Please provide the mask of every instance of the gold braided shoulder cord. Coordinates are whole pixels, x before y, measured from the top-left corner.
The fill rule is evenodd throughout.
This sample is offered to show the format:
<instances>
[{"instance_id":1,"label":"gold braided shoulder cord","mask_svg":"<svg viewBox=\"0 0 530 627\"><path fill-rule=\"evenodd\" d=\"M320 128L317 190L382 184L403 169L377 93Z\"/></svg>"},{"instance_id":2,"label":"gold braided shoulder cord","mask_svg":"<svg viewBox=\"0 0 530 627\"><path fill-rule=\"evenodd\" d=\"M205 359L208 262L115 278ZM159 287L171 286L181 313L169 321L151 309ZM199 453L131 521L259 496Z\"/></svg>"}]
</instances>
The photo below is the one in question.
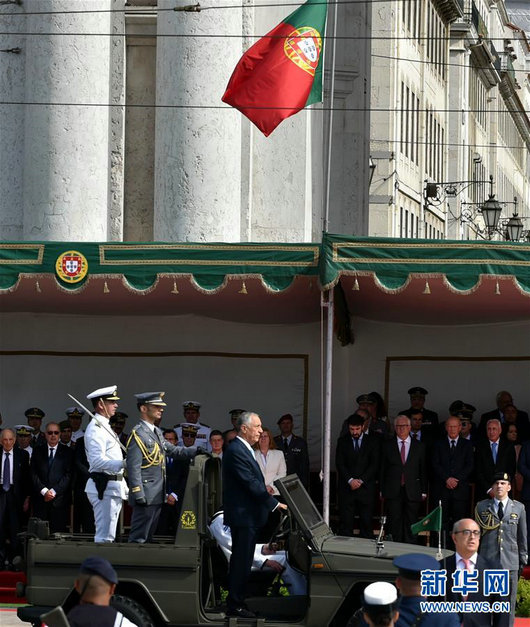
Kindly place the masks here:
<instances>
[{"instance_id":1,"label":"gold braided shoulder cord","mask_svg":"<svg viewBox=\"0 0 530 627\"><path fill-rule=\"evenodd\" d=\"M488 511L488 515L485 521L483 521L479 513L478 508L478 503L475 509L475 519L477 523L483 530L483 534L490 531L494 530L500 527L500 522L496 523L494 521L494 516L492 512Z\"/></svg>"},{"instance_id":2,"label":"gold braided shoulder cord","mask_svg":"<svg viewBox=\"0 0 530 627\"><path fill-rule=\"evenodd\" d=\"M149 468L149 467L162 465L164 460L164 456L158 443L154 441L153 451L150 453L144 443L137 434L135 430L133 430L127 444L128 445L133 437L141 452L143 457L147 462L145 465L141 465L141 469Z\"/></svg>"}]
</instances>

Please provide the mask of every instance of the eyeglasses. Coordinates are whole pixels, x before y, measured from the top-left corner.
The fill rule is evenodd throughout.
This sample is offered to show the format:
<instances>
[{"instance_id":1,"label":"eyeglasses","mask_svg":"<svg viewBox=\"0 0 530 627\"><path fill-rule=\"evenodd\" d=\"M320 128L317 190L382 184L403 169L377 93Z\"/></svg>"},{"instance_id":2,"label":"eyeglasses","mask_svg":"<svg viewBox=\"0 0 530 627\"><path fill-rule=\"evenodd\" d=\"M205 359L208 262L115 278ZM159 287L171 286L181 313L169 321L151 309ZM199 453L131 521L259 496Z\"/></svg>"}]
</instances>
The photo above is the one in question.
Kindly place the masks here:
<instances>
[{"instance_id":1,"label":"eyeglasses","mask_svg":"<svg viewBox=\"0 0 530 627\"><path fill-rule=\"evenodd\" d=\"M58 435L61 433L58 431L47 431L47 434L50 435Z\"/></svg>"},{"instance_id":2,"label":"eyeglasses","mask_svg":"<svg viewBox=\"0 0 530 627\"><path fill-rule=\"evenodd\" d=\"M481 532L480 530L475 530L466 529L457 531L453 532L456 534L460 533L467 537L471 536L478 537L480 536Z\"/></svg>"},{"instance_id":3,"label":"eyeglasses","mask_svg":"<svg viewBox=\"0 0 530 627\"><path fill-rule=\"evenodd\" d=\"M408 424L395 424L395 428L403 428L411 426Z\"/></svg>"}]
</instances>

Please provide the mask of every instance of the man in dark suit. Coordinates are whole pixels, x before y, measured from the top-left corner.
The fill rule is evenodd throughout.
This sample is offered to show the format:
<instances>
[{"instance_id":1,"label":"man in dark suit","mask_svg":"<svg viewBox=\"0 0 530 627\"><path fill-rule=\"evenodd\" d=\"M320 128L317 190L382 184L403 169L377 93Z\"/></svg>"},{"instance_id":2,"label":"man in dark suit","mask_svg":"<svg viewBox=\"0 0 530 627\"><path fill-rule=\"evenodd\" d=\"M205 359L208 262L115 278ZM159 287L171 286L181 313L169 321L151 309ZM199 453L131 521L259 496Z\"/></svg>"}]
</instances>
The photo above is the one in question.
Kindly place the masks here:
<instances>
[{"instance_id":1,"label":"man in dark suit","mask_svg":"<svg viewBox=\"0 0 530 627\"><path fill-rule=\"evenodd\" d=\"M447 570L448 579L446 601L459 602L465 600L471 602L486 602L490 603L503 600L496 595L485 596L483 586L483 571L495 567L478 553L481 532L479 526L474 520L465 518L455 522L451 536L455 547L455 553L440 563L441 567ZM498 614L473 612L460 614L461 626L466 627L502 627L510 625L509 613ZM452 591L453 584L452 574L460 570L466 570L473 573L478 572L478 580L479 588L478 592L471 592L463 597L461 593Z\"/></svg>"},{"instance_id":2,"label":"man in dark suit","mask_svg":"<svg viewBox=\"0 0 530 627\"><path fill-rule=\"evenodd\" d=\"M228 580L227 615L244 618L252 618L256 616L245 605L246 582L250 574L258 530L266 524L270 512L278 508L286 509L285 505L279 502L268 493L261 470L255 459L252 447L259 439L262 432L260 416L252 412L243 412L236 421L237 436L226 450L223 457L222 471L223 475L223 499L225 523L231 528L232 540L232 555L230 561Z\"/></svg>"},{"instance_id":3,"label":"man in dark suit","mask_svg":"<svg viewBox=\"0 0 530 627\"><path fill-rule=\"evenodd\" d=\"M389 520L388 529L394 541L415 543L416 539L411 532L410 526L417 521L421 502L427 498L427 480L425 446L422 442L410 438L411 425L410 420L407 416L397 415L394 424L396 436L382 443L381 482L381 490Z\"/></svg>"},{"instance_id":4,"label":"man in dark suit","mask_svg":"<svg viewBox=\"0 0 530 627\"><path fill-rule=\"evenodd\" d=\"M21 530L23 513L29 509L29 497L31 489L31 483L29 463L29 454L15 446L15 433L11 428L6 428L1 431L0 442L1 446L0 465L0 570L2 570L6 561L10 566L14 558L20 551L17 535ZM9 539L9 545L5 542Z\"/></svg>"},{"instance_id":5,"label":"man in dark suit","mask_svg":"<svg viewBox=\"0 0 530 627\"><path fill-rule=\"evenodd\" d=\"M282 415L277 423L280 429L280 434L274 437L277 448L284 452L288 475L295 473L297 474L305 488L309 491L309 460L307 442L301 437L293 434L293 416L289 414Z\"/></svg>"},{"instance_id":6,"label":"man in dark suit","mask_svg":"<svg viewBox=\"0 0 530 627\"><path fill-rule=\"evenodd\" d=\"M49 521L51 533L66 531L70 513L71 495L71 480L73 460L72 448L59 445L60 430L58 423L50 422L45 427L46 446L38 446L34 449L31 461L31 468L33 487L33 512L36 517Z\"/></svg>"},{"instance_id":7,"label":"man in dark suit","mask_svg":"<svg viewBox=\"0 0 530 627\"><path fill-rule=\"evenodd\" d=\"M380 439L372 435L363 435L363 429L364 419L355 413L348 417L349 434L338 438L336 452L336 464L338 475L339 516L340 522L338 531L341 536L353 536L354 516L359 515L359 524L360 536L366 538L373 538L373 512L376 493L376 483L379 467Z\"/></svg>"},{"instance_id":8,"label":"man in dark suit","mask_svg":"<svg viewBox=\"0 0 530 627\"><path fill-rule=\"evenodd\" d=\"M499 419L495 418L488 421L486 427L487 439L479 441L476 446L475 453L475 470L476 486L475 497L476 501L481 501L489 495L493 481L494 475L498 472L505 472L511 477L515 475L516 465L516 458L514 446L512 443L501 438L501 434L502 428Z\"/></svg>"},{"instance_id":9,"label":"man in dark suit","mask_svg":"<svg viewBox=\"0 0 530 627\"><path fill-rule=\"evenodd\" d=\"M461 427L460 418L450 417L445 421L445 428L447 436L435 443L432 452L432 458L433 479L431 485L432 505L442 501L443 527L449 533L454 522L470 514L470 486L469 482L473 469L473 451L471 442L460 437Z\"/></svg>"},{"instance_id":10,"label":"man in dark suit","mask_svg":"<svg viewBox=\"0 0 530 627\"><path fill-rule=\"evenodd\" d=\"M486 431L487 422L492 419L498 419L501 423L502 426L505 421L504 411L507 406L514 404L512 394L505 390L500 390L496 396L496 402L497 408L488 412L484 413L481 417L480 423L478 429L478 436L483 439L487 436ZM521 434L521 427L524 433L528 429L529 421L529 417L527 411L517 410L517 416L516 423Z\"/></svg>"}]
</instances>

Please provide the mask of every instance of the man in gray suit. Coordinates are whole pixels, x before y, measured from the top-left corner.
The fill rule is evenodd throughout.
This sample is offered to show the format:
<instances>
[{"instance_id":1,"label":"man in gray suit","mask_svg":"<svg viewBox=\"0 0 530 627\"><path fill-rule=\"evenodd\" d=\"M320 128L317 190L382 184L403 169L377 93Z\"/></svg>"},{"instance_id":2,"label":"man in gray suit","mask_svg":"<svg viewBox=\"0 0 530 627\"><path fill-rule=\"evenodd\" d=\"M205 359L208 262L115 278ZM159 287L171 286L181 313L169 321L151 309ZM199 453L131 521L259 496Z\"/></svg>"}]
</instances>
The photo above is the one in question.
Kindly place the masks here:
<instances>
[{"instance_id":1,"label":"man in gray suit","mask_svg":"<svg viewBox=\"0 0 530 627\"><path fill-rule=\"evenodd\" d=\"M521 571L527 562L527 533L525 509L522 503L508 498L508 494L511 488L510 478L508 474L503 472L499 472L494 475L492 487L492 499L485 499L477 504L475 512L475 518L482 531L482 536L479 554L491 563L491 567L508 570L510 575L510 604L511 610L510 625L514 624L515 609L518 579Z\"/></svg>"},{"instance_id":2,"label":"man in gray suit","mask_svg":"<svg viewBox=\"0 0 530 627\"><path fill-rule=\"evenodd\" d=\"M161 509L166 493L165 485L166 479L166 455L181 459L192 459L198 452L196 447L185 448L174 446L164 438L161 430L155 426L155 421L160 420L166 404L163 400L164 392L150 392L135 395L141 420L133 429L127 443L127 467L130 487L129 502L133 509L129 542L143 543L150 542L157 527Z\"/></svg>"}]
</instances>

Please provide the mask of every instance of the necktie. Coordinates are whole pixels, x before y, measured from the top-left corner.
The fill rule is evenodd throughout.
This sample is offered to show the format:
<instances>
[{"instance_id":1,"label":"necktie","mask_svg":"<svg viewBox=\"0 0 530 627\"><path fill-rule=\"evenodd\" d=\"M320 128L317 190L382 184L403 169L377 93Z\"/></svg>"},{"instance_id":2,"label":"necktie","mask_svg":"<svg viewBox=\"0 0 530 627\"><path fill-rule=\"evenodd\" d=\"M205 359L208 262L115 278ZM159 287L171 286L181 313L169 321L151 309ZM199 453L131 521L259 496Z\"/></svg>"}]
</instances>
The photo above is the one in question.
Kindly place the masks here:
<instances>
[{"instance_id":1,"label":"necktie","mask_svg":"<svg viewBox=\"0 0 530 627\"><path fill-rule=\"evenodd\" d=\"M3 468L3 477L2 486L4 491L9 491L10 487L10 464L9 457L10 453L6 453Z\"/></svg>"},{"instance_id":2,"label":"necktie","mask_svg":"<svg viewBox=\"0 0 530 627\"><path fill-rule=\"evenodd\" d=\"M54 449L50 447L49 452L48 465L50 469L54 459Z\"/></svg>"},{"instance_id":3,"label":"necktie","mask_svg":"<svg viewBox=\"0 0 530 627\"><path fill-rule=\"evenodd\" d=\"M359 440L358 438L354 438L354 449L356 453L359 452Z\"/></svg>"},{"instance_id":4,"label":"necktie","mask_svg":"<svg viewBox=\"0 0 530 627\"><path fill-rule=\"evenodd\" d=\"M498 509L498 516L499 520L502 520L504 515L503 504L502 502L499 502Z\"/></svg>"},{"instance_id":5,"label":"necktie","mask_svg":"<svg viewBox=\"0 0 530 627\"><path fill-rule=\"evenodd\" d=\"M289 439L285 438L283 440L283 447L284 451L288 451L288 440Z\"/></svg>"},{"instance_id":6,"label":"necktie","mask_svg":"<svg viewBox=\"0 0 530 627\"><path fill-rule=\"evenodd\" d=\"M400 450L401 460L404 467L406 460L406 455L405 442L403 439L401 442L401 452ZM405 485L405 477L404 472L402 472L401 479L401 486Z\"/></svg>"},{"instance_id":7,"label":"necktie","mask_svg":"<svg viewBox=\"0 0 530 627\"><path fill-rule=\"evenodd\" d=\"M456 444L455 440L451 440L450 455L451 456L453 456L455 451L456 445Z\"/></svg>"},{"instance_id":8,"label":"necktie","mask_svg":"<svg viewBox=\"0 0 530 627\"><path fill-rule=\"evenodd\" d=\"M412 439L417 440L417 433L414 432L411 434L412 438Z\"/></svg>"},{"instance_id":9,"label":"necktie","mask_svg":"<svg viewBox=\"0 0 530 627\"><path fill-rule=\"evenodd\" d=\"M471 561L468 559L461 558L461 562L462 561L464 565L464 569L469 572L473 572L473 567ZM462 595L463 601L467 601L469 595Z\"/></svg>"},{"instance_id":10,"label":"necktie","mask_svg":"<svg viewBox=\"0 0 530 627\"><path fill-rule=\"evenodd\" d=\"M492 454L494 463L496 464L497 460L497 448L498 444L497 442L493 442L492 445Z\"/></svg>"}]
</instances>

